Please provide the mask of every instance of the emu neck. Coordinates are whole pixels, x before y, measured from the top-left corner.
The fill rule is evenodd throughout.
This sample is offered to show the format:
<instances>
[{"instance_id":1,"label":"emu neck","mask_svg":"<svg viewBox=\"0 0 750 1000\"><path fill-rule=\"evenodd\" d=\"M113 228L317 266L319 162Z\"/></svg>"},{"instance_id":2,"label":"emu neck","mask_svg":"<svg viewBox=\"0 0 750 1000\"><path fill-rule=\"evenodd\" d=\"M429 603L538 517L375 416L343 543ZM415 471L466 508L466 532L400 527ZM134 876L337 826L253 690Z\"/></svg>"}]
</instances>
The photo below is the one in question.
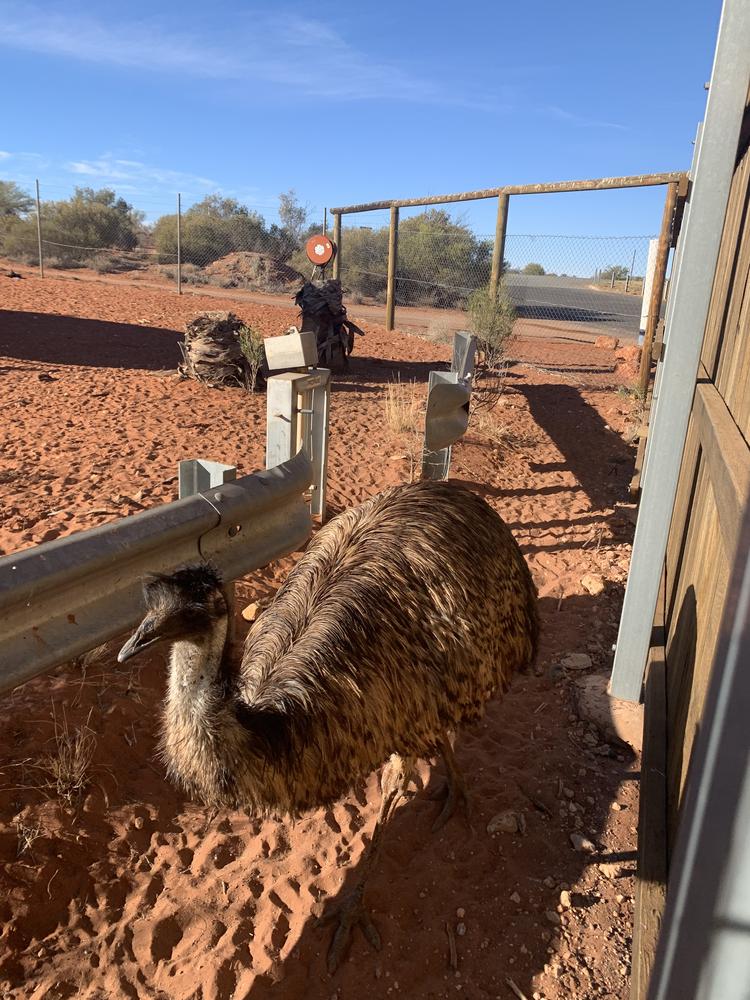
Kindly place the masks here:
<instances>
[{"instance_id":1,"label":"emu neck","mask_svg":"<svg viewBox=\"0 0 750 1000\"><path fill-rule=\"evenodd\" d=\"M186 699L191 702L202 694L206 694L216 686L222 671L223 658L228 652L228 620L222 617L214 625L210 632L195 639L180 640L173 644L170 657L169 699L172 703Z\"/></svg>"},{"instance_id":2,"label":"emu neck","mask_svg":"<svg viewBox=\"0 0 750 1000\"><path fill-rule=\"evenodd\" d=\"M223 592L227 613L217 618L211 629L201 636L175 642L171 649L168 700L175 708L182 699L187 701L187 706L202 694L208 694L213 688L214 694L218 693L217 687L228 674L234 628L232 592L227 588ZM192 707L200 708L200 701Z\"/></svg>"}]
</instances>

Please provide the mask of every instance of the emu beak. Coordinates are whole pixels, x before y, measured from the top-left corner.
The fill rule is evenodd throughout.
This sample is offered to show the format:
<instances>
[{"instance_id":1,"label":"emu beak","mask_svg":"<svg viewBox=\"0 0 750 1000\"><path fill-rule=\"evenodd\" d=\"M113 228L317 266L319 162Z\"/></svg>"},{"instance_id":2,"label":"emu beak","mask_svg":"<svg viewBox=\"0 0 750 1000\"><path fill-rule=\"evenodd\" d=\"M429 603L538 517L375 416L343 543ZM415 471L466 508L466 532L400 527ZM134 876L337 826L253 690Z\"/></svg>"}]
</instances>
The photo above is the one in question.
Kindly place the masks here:
<instances>
[{"instance_id":1,"label":"emu beak","mask_svg":"<svg viewBox=\"0 0 750 1000\"><path fill-rule=\"evenodd\" d=\"M127 641L120 650L117 657L118 662L122 663L136 655L157 642L161 637L158 633L154 634L154 623L152 619L147 616L141 623L136 631Z\"/></svg>"}]
</instances>

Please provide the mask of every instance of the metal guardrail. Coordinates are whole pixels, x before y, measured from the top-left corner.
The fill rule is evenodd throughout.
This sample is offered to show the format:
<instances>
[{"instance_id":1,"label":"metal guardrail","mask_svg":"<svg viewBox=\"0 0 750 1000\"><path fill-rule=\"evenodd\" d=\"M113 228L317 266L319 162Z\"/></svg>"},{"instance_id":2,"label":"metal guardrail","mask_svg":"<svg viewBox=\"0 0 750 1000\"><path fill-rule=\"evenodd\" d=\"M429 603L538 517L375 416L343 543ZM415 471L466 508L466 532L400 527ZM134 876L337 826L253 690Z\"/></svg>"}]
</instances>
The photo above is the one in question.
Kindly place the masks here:
<instances>
[{"instance_id":1,"label":"metal guardrail","mask_svg":"<svg viewBox=\"0 0 750 1000\"><path fill-rule=\"evenodd\" d=\"M0 558L0 694L111 639L137 623L142 615L141 577L151 572L168 572L183 564L209 559L227 582L299 548L312 532L310 508L303 495L312 483L312 465L302 453L274 469L250 475L202 493L14 554Z\"/></svg>"},{"instance_id":2,"label":"metal guardrail","mask_svg":"<svg viewBox=\"0 0 750 1000\"><path fill-rule=\"evenodd\" d=\"M425 418L425 432L422 462L422 477L426 479L442 480L447 479L450 467L452 445L463 437L468 427L471 392L477 344L476 337L460 330L454 334L453 353L451 371L447 372L433 371L429 373L428 396Z\"/></svg>"}]
</instances>

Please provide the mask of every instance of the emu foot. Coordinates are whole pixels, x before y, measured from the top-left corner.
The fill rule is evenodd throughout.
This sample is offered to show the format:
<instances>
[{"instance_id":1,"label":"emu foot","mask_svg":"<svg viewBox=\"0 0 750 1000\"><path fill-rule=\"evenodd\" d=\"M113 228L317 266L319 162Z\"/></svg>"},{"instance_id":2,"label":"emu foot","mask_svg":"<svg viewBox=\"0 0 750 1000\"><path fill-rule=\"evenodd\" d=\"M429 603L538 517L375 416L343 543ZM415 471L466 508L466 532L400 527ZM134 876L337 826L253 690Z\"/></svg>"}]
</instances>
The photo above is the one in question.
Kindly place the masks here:
<instances>
[{"instance_id":1,"label":"emu foot","mask_svg":"<svg viewBox=\"0 0 750 1000\"><path fill-rule=\"evenodd\" d=\"M364 906L363 897L364 886L360 885L342 901L334 905L316 921L316 926L322 926L337 920L338 922L327 956L327 966L329 974L333 974L344 958L350 944L352 932L355 926L359 924L366 939L375 950L381 950L381 939Z\"/></svg>"},{"instance_id":2,"label":"emu foot","mask_svg":"<svg viewBox=\"0 0 750 1000\"><path fill-rule=\"evenodd\" d=\"M443 780L429 795L430 800L444 800L443 808L432 826L432 832L437 834L455 813L458 806L469 821L470 814L470 801L463 780L458 776L449 774L448 778Z\"/></svg>"}]
</instances>

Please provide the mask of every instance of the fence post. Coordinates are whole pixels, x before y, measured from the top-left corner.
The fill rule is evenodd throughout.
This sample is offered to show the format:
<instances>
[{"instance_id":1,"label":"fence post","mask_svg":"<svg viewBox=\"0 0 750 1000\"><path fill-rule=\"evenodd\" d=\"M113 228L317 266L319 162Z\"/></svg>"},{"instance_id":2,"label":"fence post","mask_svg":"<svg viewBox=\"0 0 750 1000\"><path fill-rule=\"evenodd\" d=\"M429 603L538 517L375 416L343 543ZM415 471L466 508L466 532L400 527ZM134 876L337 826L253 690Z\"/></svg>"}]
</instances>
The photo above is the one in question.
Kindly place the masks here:
<instances>
[{"instance_id":1,"label":"fence post","mask_svg":"<svg viewBox=\"0 0 750 1000\"><path fill-rule=\"evenodd\" d=\"M177 259L176 272L177 294L181 296L181 195L178 191L177 198Z\"/></svg>"},{"instance_id":2,"label":"fence post","mask_svg":"<svg viewBox=\"0 0 750 1000\"><path fill-rule=\"evenodd\" d=\"M633 276L634 271L635 259L636 255L636 251L634 248L633 255L630 269L626 277L625 288L625 293L627 294L629 287L630 282Z\"/></svg>"},{"instance_id":3,"label":"fence post","mask_svg":"<svg viewBox=\"0 0 750 1000\"><path fill-rule=\"evenodd\" d=\"M501 193L498 198L496 229L493 250L490 286L490 294L494 300L497 295L503 263L509 203L509 195Z\"/></svg>"},{"instance_id":4,"label":"fence post","mask_svg":"<svg viewBox=\"0 0 750 1000\"><path fill-rule=\"evenodd\" d=\"M336 252L333 263L333 278L340 281L341 253L341 213L334 213L334 225L333 240L336 247Z\"/></svg>"},{"instance_id":5,"label":"fence post","mask_svg":"<svg viewBox=\"0 0 750 1000\"><path fill-rule=\"evenodd\" d=\"M40 195L39 181L36 178L36 200L37 222L38 249L40 278L44 277L43 255L42 242Z\"/></svg>"},{"instance_id":6,"label":"fence post","mask_svg":"<svg viewBox=\"0 0 750 1000\"><path fill-rule=\"evenodd\" d=\"M670 182L667 189L660 233L647 323L641 353L639 377L639 390L644 397L648 386L651 367L651 356L653 340L661 309L671 238L672 222L677 201L678 187L677 182Z\"/></svg>"},{"instance_id":7,"label":"fence post","mask_svg":"<svg viewBox=\"0 0 750 1000\"><path fill-rule=\"evenodd\" d=\"M387 278L386 325L386 331L393 331L395 324L395 276L398 253L398 236L399 208L391 205L390 214L389 241L388 257Z\"/></svg>"}]
</instances>

